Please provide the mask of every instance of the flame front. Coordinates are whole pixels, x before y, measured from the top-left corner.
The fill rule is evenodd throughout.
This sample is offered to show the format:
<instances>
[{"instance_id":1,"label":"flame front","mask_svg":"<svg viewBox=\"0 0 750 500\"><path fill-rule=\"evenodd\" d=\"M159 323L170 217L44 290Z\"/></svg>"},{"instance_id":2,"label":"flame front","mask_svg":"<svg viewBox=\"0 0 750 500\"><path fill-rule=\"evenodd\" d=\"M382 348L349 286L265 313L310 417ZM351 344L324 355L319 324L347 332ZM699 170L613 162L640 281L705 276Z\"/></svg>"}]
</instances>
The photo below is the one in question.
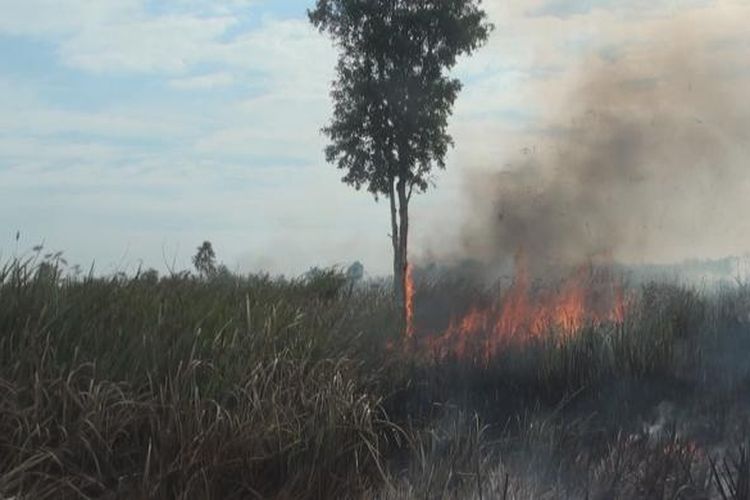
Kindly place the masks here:
<instances>
[{"instance_id":1,"label":"flame front","mask_svg":"<svg viewBox=\"0 0 750 500\"><path fill-rule=\"evenodd\" d=\"M626 307L625 293L622 288L608 273L596 272L591 265L582 266L555 289L538 291L532 290L526 257L519 251L515 264L515 276L512 284L497 302L486 308L475 307L459 319L454 319L441 334L424 339L428 347L439 359L453 355L458 358L480 357L486 362L503 349L511 345L524 345L547 337L564 342L586 327L623 323Z\"/></svg>"}]
</instances>

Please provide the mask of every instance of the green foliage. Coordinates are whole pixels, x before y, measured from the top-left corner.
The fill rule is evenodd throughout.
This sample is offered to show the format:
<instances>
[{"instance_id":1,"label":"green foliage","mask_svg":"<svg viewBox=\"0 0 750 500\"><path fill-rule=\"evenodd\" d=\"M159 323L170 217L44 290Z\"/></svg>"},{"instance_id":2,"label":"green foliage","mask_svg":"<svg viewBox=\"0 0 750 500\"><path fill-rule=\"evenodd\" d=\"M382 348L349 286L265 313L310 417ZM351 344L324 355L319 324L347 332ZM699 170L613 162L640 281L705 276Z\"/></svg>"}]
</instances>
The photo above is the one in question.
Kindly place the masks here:
<instances>
[{"instance_id":1,"label":"green foliage","mask_svg":"<svg viewBox=\"0 0 750 500\"><path fill-rule=\"evenodd\" d=\"M337 268L331 268L323 269L315 267L307 272L302 278L302 282L314 295L322 300L332 300L341 292L348 279L346 274Z\"/></svg>"},{"instance_id":2,"label":"green foliage","mask_svg":"<svg viewBox=\"0 0 750 500\"><path fill-rule=\"evenodd\" d=\"M333 121L324 130L332 142L326 149L327 159L346 172L343 181L358 188L364 186L375 195L392 193L394 179L399 179L410 189L425 191L433 165L444 168L445 153L452 140L446 129L451 110L461 86L459 81L444 74L455 65L459 56L471 53L486 41L491 29L478 0L432 0L424 1L398 0L386 2L367 0L318 0L315 8L309 11L310 22L331 36L340 50L336 81L332 91L334 106Z\"/></svg>"},{"instance_id":3,"label":"green foliage","mask_svg":"<svg viewBox=\"0 0 750 500\"><path fill-rule=\"evenodd\" d=\"M210 241L204 241L202 245L197 248L197 251L192 260L194 266L199 275L205 278L212 276L216 273L216 259L214 250Z\"/></svg>"}]
</instances>

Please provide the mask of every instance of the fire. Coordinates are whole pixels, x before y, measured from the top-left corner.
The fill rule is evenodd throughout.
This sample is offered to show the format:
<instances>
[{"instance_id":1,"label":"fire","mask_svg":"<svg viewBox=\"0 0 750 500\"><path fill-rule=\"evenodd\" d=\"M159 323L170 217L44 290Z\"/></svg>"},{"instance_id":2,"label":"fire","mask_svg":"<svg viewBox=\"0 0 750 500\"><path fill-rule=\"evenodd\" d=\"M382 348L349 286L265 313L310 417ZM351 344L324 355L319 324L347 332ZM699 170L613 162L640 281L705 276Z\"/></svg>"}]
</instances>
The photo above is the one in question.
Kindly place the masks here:
<instances>
[{"instance_id":1,"label":"fire","mask_svg":"<svg viewBox=\"0 0 750 500\"><path fill-rule=\"evenodd\" d=\"M487 362L504 348L513 345L525 345L536 340L550 338L557 341L563 341L572 337L586 327L622 323L626 308L625 294L621 286L607 273L596 270L590 265L583 266L553 289L535 290L532 286L525 255L519 251L515 263L515 276L511 285L498 301L485 308L475 307L458 320L454 318L442 333L427 337L425 341L429 350L439 357L453 356L460 358L480 356Z\"/></svg>"},{"instance_id":2,"label":"fire","mask_svg":"<svg viewBox=\"0 0 750 500\"><path fill-rule=\"evenodd\" d=\"M405 276L405 295L404 299L406 334L406 338L409 339L413 338L415 330L414 325L414 293L415 291L413 277L413 269L411 264L407 264Z\"/></svg>"}]
</instances>

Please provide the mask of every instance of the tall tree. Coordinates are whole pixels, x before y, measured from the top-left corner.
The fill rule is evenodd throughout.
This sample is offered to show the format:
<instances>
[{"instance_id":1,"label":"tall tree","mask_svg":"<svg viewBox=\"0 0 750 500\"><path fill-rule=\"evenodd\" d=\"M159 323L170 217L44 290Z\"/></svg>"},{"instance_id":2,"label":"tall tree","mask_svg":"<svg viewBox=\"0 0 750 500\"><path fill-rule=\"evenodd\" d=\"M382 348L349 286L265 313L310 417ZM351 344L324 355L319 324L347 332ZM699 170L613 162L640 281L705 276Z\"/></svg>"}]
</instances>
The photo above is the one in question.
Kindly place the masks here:
<instances>
[{"instance_id":1,"label":"tall tree","mask_svg":"<svg viewBox=\"0 0 750 500\"><path fill-rule=\"evenodd\" d=\"M333 39L339 51L337 74L331 93L334 102L333 117L329 126L323 129L330 141L325 151L327 160L346 172L342 180L358 189L364 187L377 198L384 196L390 200L391 232L393 254L394 290L399 301L405 297L408 256L409 204L413 194L424 192L431 185L434 168L444 169L446 152L453 142L446 129L453 105L461 88L461 82L448 74L459 56L472 53L486 41L492 29L479 0L317 0L316 6L308 12L310 23Z\"/></svg>"},{"instance_id":2,"label":"tall tree","mask_svg":"<svg viewBox=\"0 0 750 500\"><path fill-rule=\"evenodd\" d=\"M215 254L210 241L204 241L202 245L198 247L196 253L192 259L195 268L201 277L206 278L213 276L216 272L216 263Z\"/></svg>"}]
</instances>

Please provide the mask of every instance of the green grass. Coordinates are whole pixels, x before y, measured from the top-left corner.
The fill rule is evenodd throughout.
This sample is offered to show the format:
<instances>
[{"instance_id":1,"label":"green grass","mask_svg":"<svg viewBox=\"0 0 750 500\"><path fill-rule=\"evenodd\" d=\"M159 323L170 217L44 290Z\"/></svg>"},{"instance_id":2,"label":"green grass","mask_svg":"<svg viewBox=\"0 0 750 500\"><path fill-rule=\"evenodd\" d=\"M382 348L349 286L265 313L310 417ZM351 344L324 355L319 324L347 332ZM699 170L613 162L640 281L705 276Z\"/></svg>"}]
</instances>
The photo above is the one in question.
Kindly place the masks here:
<instances>
[{"instance_id":1,"label":"green grass","mask_svg":"<svg viewBox=\"0 0 750 500\"><path fill-rule=\"evenodd\" d=\"M641 286L624 324L589 328L562 345L550 342L505 351L489 364L454 359L436 360L428 354L400 349L398 312L385 287L371 283L351 288L336 270L322 270L297 280L223 275L207 281L183 275L64 279L53 261L41 265L29 260L11 262L0 270L0 497L39 498L603 498L743 498L749 480L746 456L750 371L750 289L740 285L710 291L663 284ZM446 305L492 300L486 289L421 282L417 291L418 321L433 321L445 314Z\"/></svg>"}]
</instances>

